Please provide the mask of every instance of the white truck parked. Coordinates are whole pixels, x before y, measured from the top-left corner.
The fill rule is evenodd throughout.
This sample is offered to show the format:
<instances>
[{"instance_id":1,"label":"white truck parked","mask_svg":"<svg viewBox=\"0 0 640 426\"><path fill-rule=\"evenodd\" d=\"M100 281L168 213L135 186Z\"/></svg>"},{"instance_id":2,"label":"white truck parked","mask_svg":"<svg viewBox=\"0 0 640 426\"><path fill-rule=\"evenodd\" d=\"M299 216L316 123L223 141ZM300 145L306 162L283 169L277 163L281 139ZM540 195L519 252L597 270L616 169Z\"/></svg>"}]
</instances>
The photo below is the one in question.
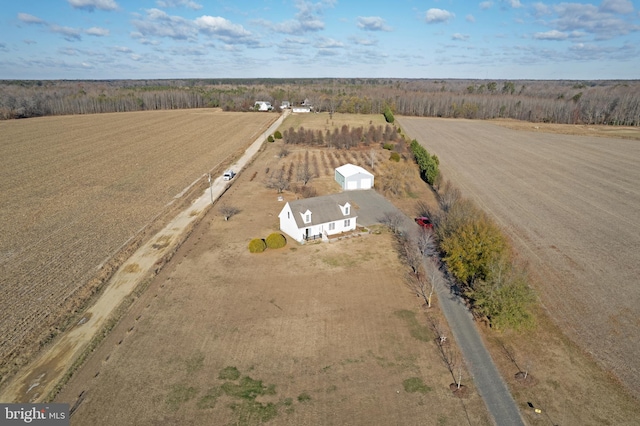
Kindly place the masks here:
<instances>
[{"instance_id":1,"label":"white truck parked","mask_svg":"<svg viewBox=\"0 0 640 426\"><path fill-rule=\"evenodd\" d=\"M224 181L228 181L232 180L236 173L232 170L226 170L223 175L223 179Z\"/></svg>"}]
</instances>

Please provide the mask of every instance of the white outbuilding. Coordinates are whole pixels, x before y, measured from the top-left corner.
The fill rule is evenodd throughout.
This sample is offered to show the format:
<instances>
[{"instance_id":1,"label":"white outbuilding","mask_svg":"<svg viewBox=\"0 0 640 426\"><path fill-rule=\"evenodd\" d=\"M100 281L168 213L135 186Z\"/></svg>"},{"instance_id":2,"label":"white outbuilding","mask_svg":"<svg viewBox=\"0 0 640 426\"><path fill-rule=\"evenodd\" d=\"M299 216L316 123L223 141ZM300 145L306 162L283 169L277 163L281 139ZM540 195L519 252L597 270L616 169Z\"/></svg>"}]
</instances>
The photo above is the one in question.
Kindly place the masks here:
<instances>
[{"instance_id":1,"label":"white outbuilding","mask_svg":"<svg viewBox=\"0 0 640 426\"><path fill-rule=\"evenodd\" d=\"M335 169L335 179L342 188L344 190L350 190L371 189L374 185L374 175L362 167L347 163Z\"/></svg>"}]
</instances>

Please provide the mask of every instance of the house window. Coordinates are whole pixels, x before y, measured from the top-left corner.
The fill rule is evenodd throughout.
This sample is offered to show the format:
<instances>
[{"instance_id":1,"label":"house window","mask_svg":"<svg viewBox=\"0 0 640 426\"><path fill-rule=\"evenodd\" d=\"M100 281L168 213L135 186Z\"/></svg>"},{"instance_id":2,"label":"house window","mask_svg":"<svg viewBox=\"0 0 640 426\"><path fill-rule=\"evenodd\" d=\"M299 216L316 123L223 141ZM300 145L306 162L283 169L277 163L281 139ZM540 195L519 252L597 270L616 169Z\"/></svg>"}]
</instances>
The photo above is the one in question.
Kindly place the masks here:
<instances>
[{"instance_id":1,"label":"house window","mask_svg":"<svg viewBox=\"0 0 640 426\"><path fill-rule=\"evenodd\" d=\"M336 223L332 222L328 224L328 230L333 231L331 230L335 230L335 224Z\"/></svg>"},{"instance_id":2,"label":"house window","mask_svg":"<svg viewBox=\"0 0 640 426\"><path fill-rule=\"evenodd\" d=\"M290 212L287 212L287 219L290 219Z\"/></svg>"},{"instance_id":3,"label":"house window","mask_svg":"<svg viewBox=\"0 0 640 426\"><path fill-rule=\"evenodd\" d=\"M348 204L346 207L345 205L345 213L343 214L348 215L349 215L350 206L349 208Z\"/></svg>"},{"instance_id":4,"label":"house window","mask_svg":"<svg viewBox=\"0 0 640 426\"><path fill-rule=\"evenodd\" d=\"M310 216L310 214L307 214L305 217L305 223L309 223L311 221Z\"/></svg>"},{"instance_id":5,"label":"house window","mask_svg":"<svg viewBox=\"0 0 640 426\"><path fill-rule=\"evenodd\" d=\"M344 226L345 228L350 226L350 219L346 219L344 222Z\"/></svg>"}]
</instances>

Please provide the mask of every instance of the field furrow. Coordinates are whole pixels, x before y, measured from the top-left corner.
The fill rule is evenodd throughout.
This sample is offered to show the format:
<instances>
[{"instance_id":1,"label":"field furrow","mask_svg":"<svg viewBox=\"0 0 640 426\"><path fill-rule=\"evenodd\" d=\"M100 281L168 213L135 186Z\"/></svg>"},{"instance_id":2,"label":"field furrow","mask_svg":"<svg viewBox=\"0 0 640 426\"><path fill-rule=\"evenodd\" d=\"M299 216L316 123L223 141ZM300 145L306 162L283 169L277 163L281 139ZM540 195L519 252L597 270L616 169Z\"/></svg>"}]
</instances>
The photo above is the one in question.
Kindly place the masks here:
<instances>
[{"instance_id":1,"label":"field furrow","mask_svg":"<svg viewBox=\"0 0 640 426\"><path fill-rule=\"evenodd\" d=\"M184 189L208 172L216 169L255 139L275 116L270 114L227 113L215 110L187 110L77 116L50 117L0 122L0 190L4 202L0 206L0 292L0 377L10 370L9 362L19 355L27 355L37 348L47 331L79 305L73 299L88 297L86 285L99 272L99 268L124 244L161 214Z\"/></svg>"}]
</instances>

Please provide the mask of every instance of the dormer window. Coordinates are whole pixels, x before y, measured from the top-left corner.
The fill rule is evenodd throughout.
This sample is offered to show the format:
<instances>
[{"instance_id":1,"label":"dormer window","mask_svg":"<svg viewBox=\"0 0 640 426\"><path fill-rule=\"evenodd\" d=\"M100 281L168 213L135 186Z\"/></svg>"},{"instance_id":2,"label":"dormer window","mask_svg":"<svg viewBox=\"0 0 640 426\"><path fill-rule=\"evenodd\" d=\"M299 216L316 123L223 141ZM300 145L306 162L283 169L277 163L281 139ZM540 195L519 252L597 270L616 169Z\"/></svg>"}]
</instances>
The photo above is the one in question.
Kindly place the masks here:
<instances>
[{"instance_id":1,"label":"dormer window","mask_svg":"<svg viewBox=\"0 0 640 426\"><path fill-rule=\"evenodd\" d=\"M345 205L345 210L344 208L345 213L343 214L348 215L350 214L350 207L347 203L347 205Z\"/></svg>"},{"instance_id":2,"label":"dormer window","mask_svg":"<svg viewBox=\"0 0 640 426\"><path fill-rule=\"evenodd\" d=\"M311 211L307 209L305 212L300 212L303 223L307 224L311 223L312 219L311 220L312 213Z\"/></svg>"},{"instance_id":3,"label":"dormer window","mask_svg":"<svg viewBox=\"0 0 640 426\"><path fill-rule=\"evenodd\" d=\"M350 205L348 202L343 205L339 205L339 207L343 215L346 216L350 215Z\"/></svg>"}]
</instances>

